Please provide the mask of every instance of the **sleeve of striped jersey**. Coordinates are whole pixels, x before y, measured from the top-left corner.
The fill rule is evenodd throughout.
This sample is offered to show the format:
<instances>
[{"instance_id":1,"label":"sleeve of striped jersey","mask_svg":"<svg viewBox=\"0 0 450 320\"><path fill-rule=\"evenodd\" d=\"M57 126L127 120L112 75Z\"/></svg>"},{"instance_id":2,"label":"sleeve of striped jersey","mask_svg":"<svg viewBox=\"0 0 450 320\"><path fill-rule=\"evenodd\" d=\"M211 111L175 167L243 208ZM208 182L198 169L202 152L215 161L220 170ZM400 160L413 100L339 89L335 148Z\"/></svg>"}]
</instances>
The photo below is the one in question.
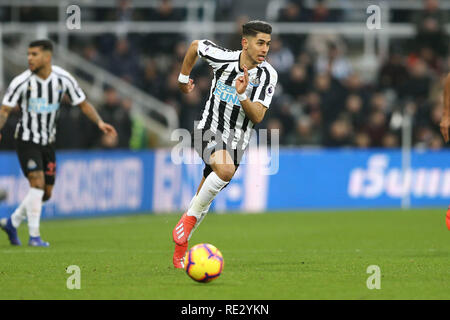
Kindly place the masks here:
<instances>
[{"instance_id":1,"label":"sleeve of striped jersey","mask_svg":"<svg viewBox=\"0 0 450 320\"><path fill-rule=\"evenodd\" d=\"M260 85L256 89L254 96L251 100L255 102L259 102L265 106L265 107L269 108L277 84L278 76L275 70L269 71L268 67L263 67L263 74L261 78Z\"/></svg>"},{"instance_id":2,"label":"sleeve of striped jersey","mask_svg":"<svg viewBox=\"0 0 450 320\"><path fill-rule=\"evenodd\" d=\"M78 83L74 77L67 73L66 84L66 92L69 96L72 104L74 106L78 105L86 99L86 96L82 89L79 87Z\"/></svg>"},{"instance_id":3,"label":"sleeve of striped jersey","mask_svg":"<svg viewBox=\"0 0 450 320\"><path fill-rule=\"evenodd\" d=\"M217 69L222 65L229 62L236 61L236 52L221 47L209 40L199 40L197 52L198 56L205 60L209 65L215 69Z\"/></svg>"},{"instance_id":4,"label":"sleeve of striped jersey","mask_svg":"<svg viewBox=\"0 0 450 320\"><path fill-rule=\"evenodd\" d=\"M13 79L13 80L10 84L4 96L1 104L12 108L16 106L20 97L20 96L23 91L23 86L25 86L27 82L22 80L24 79L17 77Z\"/></svg>"}]
</instances>

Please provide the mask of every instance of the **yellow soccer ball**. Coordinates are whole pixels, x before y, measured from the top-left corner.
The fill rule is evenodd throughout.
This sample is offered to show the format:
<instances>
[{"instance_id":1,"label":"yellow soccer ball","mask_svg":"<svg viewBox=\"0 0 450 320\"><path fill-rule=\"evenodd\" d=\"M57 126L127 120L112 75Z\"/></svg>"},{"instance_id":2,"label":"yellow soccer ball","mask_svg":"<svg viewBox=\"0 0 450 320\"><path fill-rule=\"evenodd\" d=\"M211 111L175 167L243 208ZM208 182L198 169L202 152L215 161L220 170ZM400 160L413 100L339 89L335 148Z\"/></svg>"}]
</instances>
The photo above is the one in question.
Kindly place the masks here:
<instances>
[{"instance_id":1,"label":"yellow soccer ball","mask_svg":"<svg viewBox=\"0 0 450 320\"><path fill-rule=\"evenodd\" d=\"M199 244L194 246L186 253L185 260L185 270L189 277L196 281L206 283L218 278L222 272L224 264L224 260L221 252L214 246L210 244Z\"/></svg>"}]
</instances>

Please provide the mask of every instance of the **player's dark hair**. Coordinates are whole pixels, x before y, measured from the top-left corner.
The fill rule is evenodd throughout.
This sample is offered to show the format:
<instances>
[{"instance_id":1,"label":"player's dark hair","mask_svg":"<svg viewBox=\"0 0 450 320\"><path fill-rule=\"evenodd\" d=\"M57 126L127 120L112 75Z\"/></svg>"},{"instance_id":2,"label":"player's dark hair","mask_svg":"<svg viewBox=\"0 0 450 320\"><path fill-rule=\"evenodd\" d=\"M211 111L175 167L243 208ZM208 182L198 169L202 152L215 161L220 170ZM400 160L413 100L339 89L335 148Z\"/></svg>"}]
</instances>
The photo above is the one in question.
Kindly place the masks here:
<instances>
[{"instance_id":1,"label":"player's dark hair","mask_svg":"<svg viewBox=\"0 0 450 320\"><path fill-rule=\"evenodd\" d=\"M272 32L272 26L268 23L264 21L257 20L253 20L246 23L242 26L242 30L243 36L253 36L253 37L257 35L257 33L262 33L271 34Z\"/></svg>"},{"instance_id":2,"label":"player's dark hair","mask_svg":"<svg viewBox=\"0 0 450 320\"><path fill-rule=\"evenodd\" d=\"M42 50L53 52L53 45L51 41L49 40L43 39L45 40L37 40L33 41L29 44L29 48L36 47L41 47Z\"/></svg>"}]
</instances>

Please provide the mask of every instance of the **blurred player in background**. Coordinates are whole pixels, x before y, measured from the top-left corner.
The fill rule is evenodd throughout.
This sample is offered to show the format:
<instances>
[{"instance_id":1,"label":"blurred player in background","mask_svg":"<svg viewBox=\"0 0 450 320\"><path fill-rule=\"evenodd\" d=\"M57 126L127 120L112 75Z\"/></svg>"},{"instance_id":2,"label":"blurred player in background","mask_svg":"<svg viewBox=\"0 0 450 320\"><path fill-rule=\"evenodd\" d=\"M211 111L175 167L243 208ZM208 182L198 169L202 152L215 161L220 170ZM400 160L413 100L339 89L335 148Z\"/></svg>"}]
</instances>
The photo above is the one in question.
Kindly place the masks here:
<instances>
[{"instance_id":1,"label":"blurred player in background","mask_svg":"<svg viewBox=\"0 0 450 320\"><path fill-rule=\"evenodd\" d=\"M3 128L12 109L17 106L21 109L21 116L15 130L16 148L22 170L29 182L30 189L21 204L9 218L0 220L0 226L7 234L12 245L21 245L16 230L24 219L28 218L29 236L29 245L48 247L49 243L41 240L39 226L43 202L50 199L55 181L56 163L54 144L56 135L56 123L60 104L65 93L67 93L73 106L78 105L86 116L97 125L100 130L109 135L116 136L116 129L102 120L92 105L86 100L86 96L72 75L63 69L52 64L53 44L48 40L38 40L30 43L28 50L28 61L29 69L13 79L3 99L0 109L0 130Z\"/></svg>"},{"instance_id":2,"label":"blurred player in background","mask_svg":"<svg viewBox=\"0 0 450 320\"><path fill-rule=\"evenodd\" d=\"M194 133L194 147L204 162L205 166L202 179L196 194L191 201L188 210L183 215L173 230L173 239L175 243L175 251L173 257L174 268L184 268L184 256L188 246L188 242L194 229L201 223L216 195L229 183L238 167L243 154L249 142L252 128L256 124L262 121L272 99L277 81L278 75L272 66L265 60L269 50L272 28L268 23L261 21L250 21L243 25L242 50L232 51L221 47L208 40L196 40L192 42L184 58L178 81L180 90L188 95L195 87L194 81L189 76L199 56L205 60L213 69L214 75L209 96L202 113L201 121L195 124Z\"/></svg>"},{"instance_id":3,"label":"blurred player in background","mask_svg":"<svg viewBox=\"0 0 450 320\"><path fill-rule=\"evenodd\" d=\"M449 73L446 78L444 83L443 98L444 107L443 112L442 119L440 123L440 130L445 142L448 143L449 141L450 118L450 73ZM446 223L449 230L450 230L450 206L449 206L446 217Z\"/></svg>"}]
</instances>

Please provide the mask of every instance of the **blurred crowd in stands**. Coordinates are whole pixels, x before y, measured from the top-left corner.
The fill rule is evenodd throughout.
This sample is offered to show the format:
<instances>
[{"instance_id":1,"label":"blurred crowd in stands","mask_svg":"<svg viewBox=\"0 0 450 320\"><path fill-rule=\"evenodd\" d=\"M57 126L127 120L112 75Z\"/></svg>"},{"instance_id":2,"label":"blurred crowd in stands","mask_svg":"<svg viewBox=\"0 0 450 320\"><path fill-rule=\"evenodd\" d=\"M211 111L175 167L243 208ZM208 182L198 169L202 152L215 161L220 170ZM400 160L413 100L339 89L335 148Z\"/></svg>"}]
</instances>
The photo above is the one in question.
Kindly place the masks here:
<instances>
[{"instance_id":1,"label":"blurred crowd in stands","mask_svg":"<svg viewBox=\"0 0 450 320\"><path fill-rule=\"evenodd\" d=\"M391 22L413 22L417 32L413 38L401 41L391 41L388 55L381 60L372 81L366 81L363 72L354 67L352 60L354 54L344 36L288 35L273 34L268 60L278 72L279 80L275 95L265 119L257 128L280 129L280 143L285 146L332 147L367 147L398 148L401 144L401 129L404 110L408 110L413 115L413 146L436 149L445 147L438 128L443 108L442 95L442 81L450 70L449 43L444 24L448 21L447 11L440 8L439 0L423 0L423 10L392 10ZM198 63L191 75L197 86L191 94L185 95L178 90L177 80L183 58L190 42L181 34L129 34L121 38L111 33L99 36L70 36L70 49L92 62L175 108L179 116L180 127L190 130L199 117L209 92L212 75L206 63ZM107 87L104 92L104 103L97 106L102 117L118 129L120 138L112 141L103 137L89 121L82 117L78 108L65 106L61 108L57 147L74 149L95 148L140 148L153 146L139 120L131 117L132 100L121 98L115 88ZM158 8L134 10L130 1L119 1L116 10L98 9L91 12L93 21L186 21L186 9L173 7L170 0L162 0ZM314 8L307 9L302 0L290 1L280 10L276 22L341 22L350 20L348 11L328 8L327 2L318 0ZM235 50L241 49L239 28L233 36L218 35L212 40L220 45ZM12 119L3 131L3 140L0 147L10 147L14 125ZM222 1L217 7L237 5L235 0ZM239 26L249 18L245 17L230 18ZM89 76L78 70L75 75L89 81ZM31 14L24 10L24 21L29 21ZM221 14L216 20L228 19Z\"/></svg>"}]
</instances>

